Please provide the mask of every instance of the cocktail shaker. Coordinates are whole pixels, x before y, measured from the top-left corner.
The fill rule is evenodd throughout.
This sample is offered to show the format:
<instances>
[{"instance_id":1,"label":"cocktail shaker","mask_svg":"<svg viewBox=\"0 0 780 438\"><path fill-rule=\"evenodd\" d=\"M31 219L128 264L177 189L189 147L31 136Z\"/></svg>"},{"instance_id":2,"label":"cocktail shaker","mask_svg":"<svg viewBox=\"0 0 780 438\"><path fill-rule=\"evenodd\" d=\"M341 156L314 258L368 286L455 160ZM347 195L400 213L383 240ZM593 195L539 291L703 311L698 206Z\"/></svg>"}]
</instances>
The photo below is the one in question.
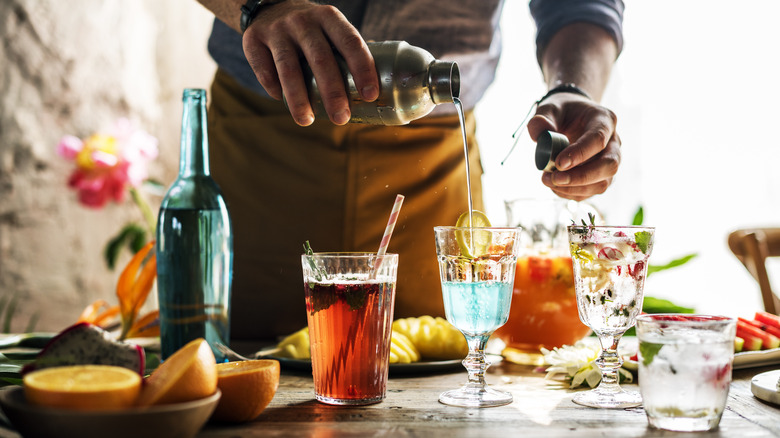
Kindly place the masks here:
<instances>
[{"instance_id":1,"label":"cocktail shaker","mask_svg":"<svg viewBox=\"0 0 780 438\"><path fill-rule=\"evenodd\" d=\"M350 123L358 123L392 125L403 125L427 115L439 104L451 102L460 95L460 78L458 66L455 62L438 60L425 50L402 41L368 42L368 47L374 58L379 78L380 89L378 98L372 102L363 101L343 58L337 57L350 102L351 112ZM309 67L307 63L303 67L309 93L309 100L316 115L326 115L326 113L318 87Z\"/></svg>"}]
</instances>

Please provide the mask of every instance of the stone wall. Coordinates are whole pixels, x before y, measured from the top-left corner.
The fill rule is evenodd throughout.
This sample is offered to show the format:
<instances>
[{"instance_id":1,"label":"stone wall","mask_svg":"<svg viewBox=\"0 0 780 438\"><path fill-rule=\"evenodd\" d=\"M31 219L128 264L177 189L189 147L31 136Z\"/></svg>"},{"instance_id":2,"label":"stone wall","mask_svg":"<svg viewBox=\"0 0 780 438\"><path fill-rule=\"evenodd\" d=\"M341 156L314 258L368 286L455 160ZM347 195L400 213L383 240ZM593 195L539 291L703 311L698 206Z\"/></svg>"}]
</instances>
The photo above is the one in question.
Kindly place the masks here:
<instances>
[{"instance_id":1,"label":"stone wall","mask_svg":"<svg viewBox=\"0 0 780 438\"><path fill-rule=\"evenodd\" d=\"M142 220L133 203L111 204L100 210L87 209L76 202L75 193L65 186L73 165L55 154L55 145L65 133L84 138L124 116L134 120L159 140L160 157L151 166L151 177L167 185L175 178L178 156L182 88L189 87L208 87L215 68L205 48L213 16L194 0L68 0L3 0L0 4L0 182L0 330L22 331L38 316L36 330L56 331L75 321L83 307L100 297L116 304L115 283L130 254L121 257L114 272L103 263L103 246L126 222ZM152 195L148 199L156 211L161 197ZM8 307L14 307L13 319L5 318Z\"/></svg>"}]
</instances>

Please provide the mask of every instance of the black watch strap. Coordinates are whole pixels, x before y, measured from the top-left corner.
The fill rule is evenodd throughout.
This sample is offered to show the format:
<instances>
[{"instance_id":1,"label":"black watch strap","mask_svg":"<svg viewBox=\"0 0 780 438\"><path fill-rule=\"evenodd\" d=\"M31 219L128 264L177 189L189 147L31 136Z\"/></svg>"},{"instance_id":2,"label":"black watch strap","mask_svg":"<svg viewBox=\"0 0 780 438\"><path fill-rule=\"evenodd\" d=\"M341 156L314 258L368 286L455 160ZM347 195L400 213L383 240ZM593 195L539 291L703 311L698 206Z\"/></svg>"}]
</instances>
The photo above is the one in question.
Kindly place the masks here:
<instances>
[{"instance_id":1,"label":"black watch strap","mask_svg":"<svg viewBox=\"0 0 780 438\"><path fill-rule=\"evenodd\" d=\"M243 34L259 13L262 7L272 5L280 2L283 0L248 0L241 8L240 28Z\"/></svg>"}]
</instances>

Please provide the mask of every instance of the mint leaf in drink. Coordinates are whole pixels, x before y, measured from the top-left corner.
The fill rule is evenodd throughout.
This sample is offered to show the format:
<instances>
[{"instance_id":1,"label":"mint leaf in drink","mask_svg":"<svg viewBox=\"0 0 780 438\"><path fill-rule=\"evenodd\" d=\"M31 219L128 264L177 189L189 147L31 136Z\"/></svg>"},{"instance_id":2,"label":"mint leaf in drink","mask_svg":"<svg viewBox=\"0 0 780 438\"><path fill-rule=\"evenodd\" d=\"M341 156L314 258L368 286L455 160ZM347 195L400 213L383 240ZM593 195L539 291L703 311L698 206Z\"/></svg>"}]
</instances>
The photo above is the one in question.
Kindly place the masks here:
<instances>
[{"instance_id":1,"label":"mint leaf in drink","mask_svg":"<svg viewBox=\"0 0 780 438\"><path fill-rule=\"evenodd\" d=\"M653 360L655 355L659 352L663 345L664 344L659 344L647 342L640 342L639 347L640 354L642 358L642 362L644 366L648 366Z\"/></svg>"},{"instance_id":2,"label":"mint leaf in drink","mask_svg":"<svg viewBox=\"0 0 780 438\"><path fill-rule=\"evenodd\" d=\"M354 311L363 308L366 302L367 297L366 290L363 288L369 285L363 285L359 284L349 286L345 289L344 294L345 300L350 307L350 310Z\"/></svg>"},{"instance_id":3,"label":"mint leaf in drink","mask_svg":"<svg viewBox=\"0 0 780 438\"><path fill-rule=\"evenodd\" d=\"M643 253L647 254L648 247L651 241L652 237L651 233L647 231L640 231L635 233L635 241L637 246Z\"/></svg>"},{"instance_id":4,"label":"mint leaf in drink","mask_svg":"<svg viewBox=\"0 0 780 438\"><path fill-rule=\"evenodd\" d=\"M309 302L310 306L309 310L312 316L319 311L327 309L337 301L337 296L333 287L333 285L325 285L310 282L306 284L309 289L307 292L310 298Z\"/></svg>"}]
</instances>

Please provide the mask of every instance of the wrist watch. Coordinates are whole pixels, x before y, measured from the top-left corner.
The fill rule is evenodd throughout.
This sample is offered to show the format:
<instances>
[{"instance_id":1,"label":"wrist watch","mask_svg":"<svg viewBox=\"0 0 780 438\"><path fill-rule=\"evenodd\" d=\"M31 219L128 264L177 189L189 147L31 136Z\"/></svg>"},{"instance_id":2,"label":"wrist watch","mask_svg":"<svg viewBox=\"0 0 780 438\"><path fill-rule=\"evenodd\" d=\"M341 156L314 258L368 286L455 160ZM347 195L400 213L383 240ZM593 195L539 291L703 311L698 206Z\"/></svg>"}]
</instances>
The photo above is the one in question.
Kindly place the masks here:
<instances>
[{"instance_id":1,"label":"wrist watch","mask_svg":"<svg viewBox=\"0 0 780 438\"><path fill-rule=\"evenodd\" d=\"M240 27L243 34L263 7L279 3L284 0L248 0L241 8Z\"/></svg>"}]
</instances>

